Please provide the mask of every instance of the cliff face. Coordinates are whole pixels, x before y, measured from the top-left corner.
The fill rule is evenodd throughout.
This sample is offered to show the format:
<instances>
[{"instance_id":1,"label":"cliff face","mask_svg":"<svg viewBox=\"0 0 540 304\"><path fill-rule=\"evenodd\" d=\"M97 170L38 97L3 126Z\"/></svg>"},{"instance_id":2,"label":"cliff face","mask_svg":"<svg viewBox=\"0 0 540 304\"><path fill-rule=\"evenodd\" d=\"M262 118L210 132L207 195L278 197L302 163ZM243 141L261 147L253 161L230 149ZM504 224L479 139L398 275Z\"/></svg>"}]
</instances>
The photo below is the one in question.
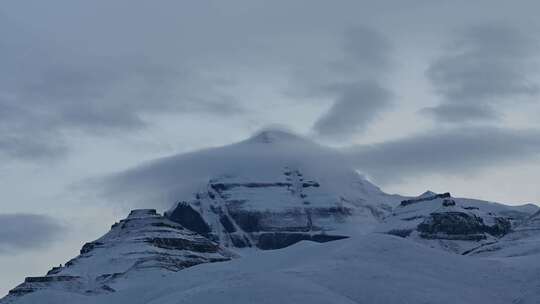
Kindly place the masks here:
<instances>
[{"instance_id":1,"label":"cliff face","mask_svg":"<svg viewBox=\"0 0 540 304\"><path fill-rule=\"evenodd\" d=\"M302 240L324 242L348 237L352 225L359 231L363 229L367 232L377 225L390 208L382 203L387 199L391 201L391 197L382 193L370 193L381 201L377 205L375 200L366 200L365 189L371 186L357 175L351 173L349 183L358 186L356 195L345 196L328 189L324 182L320 182L315 178L304 174L301 170L284 167L281 174L276 176L273 180L242 179L227 177L212 180L203 191L198 192L192 201L178 203L166 216L170 219L227 247L243 248L248 247L256 247L260 249L274 249L283 248Z\"/></svg>"},{"instance_id":2,"label":"cliff face","mask_svg":"<svg viewBox=\"0 0 540 304\"><path fill-rule=\"evenodd\" d=\"M173 222L158 214L153 209L133 210L126 219L114 224L109 232L99 239L85 244L80 251L80 255L69 261L63 266L53 268L43 277L28 277L22 284L11 290L9 296L14 297L44 289L66 291L84 294L94 294L114 292L116 284L129 276L137 276L148 270L176 271L202 263L216 262L229 260L233 255L215 243L194 232L188 230L177 223Z\"/></svg>"},{"instance_id":3,"label":"cliff face","mask_svg":"<svg viewBox=\"0 0 540 304\"><path fill-rule=\"evenodd\" d=\"M540 210L528 218L522 223L516 227L509 233L496 242L480 246L469 253L471 255L491 257L514 257L540 254Z\"/></svg>"}]
</instances>

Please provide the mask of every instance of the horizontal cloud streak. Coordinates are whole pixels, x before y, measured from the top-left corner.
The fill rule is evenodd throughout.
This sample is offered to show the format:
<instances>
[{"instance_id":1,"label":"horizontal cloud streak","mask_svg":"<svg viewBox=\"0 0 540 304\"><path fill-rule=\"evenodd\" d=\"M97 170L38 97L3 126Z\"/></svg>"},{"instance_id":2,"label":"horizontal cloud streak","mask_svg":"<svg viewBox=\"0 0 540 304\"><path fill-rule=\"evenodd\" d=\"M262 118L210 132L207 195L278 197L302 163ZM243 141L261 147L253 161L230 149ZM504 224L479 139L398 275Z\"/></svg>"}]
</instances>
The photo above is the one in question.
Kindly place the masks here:
<instances>
[{"instance_id":1,"label":"horizontal cloud streak","mask_svg":"<svg viewBox=\"0 0 540 304\"><path fill-rule=\"evenodd\" d=\"M445 131L431 132L371 145L364 145L348 148L347 153L357 168L371 176L377 183L392 183L409 177L426 176L432 174L452 174L457 175L478 172L487 167L496 167L502 164L521 162L531 160L540 155L540 130L533 129L527 130L519 130L495 128L458 128Z\"/></svg>"},{"instance_id":2,"label":"horizontal cloud streak","mask_svg":"<svg viewBox=\"0 0 540 304\"><path fill-rule=\"evenodd\" d=\"M306 139L289 141L284 145L252 145L247 141L236 144L163 158L148 163L93 182L92 186L101 190L106 199L132 204L148 203L169 205L174 201L188 199L211 179L249 172L258 178L264 179L267 174L280 170L284 163L309 164L308 168L318 170L322 177L335 168L343 168L360 171L370 177L375 183L383 185L397 183L403 180L432 175L463 175L480 172L484 169L511 163L522 163L540 157L540 129L521 130L494 128L469 127L419 134L403 138L371 145L360 145L337 149L320 146Z\"/></svg>"},{"instance_id":3,"label":"horizontal cloud streak","mask_svg":"<svg viewBox=\"0 0 540 304\"><path fill-rule=\"evenodd\" d=\"M38 249L48 247L52 242L57 241L64 231L64 227L58 223L58 221L50 217L43 215L18 213L16 214L0 214L0 254L9 253Z\"/></svg>"}]
</instances>

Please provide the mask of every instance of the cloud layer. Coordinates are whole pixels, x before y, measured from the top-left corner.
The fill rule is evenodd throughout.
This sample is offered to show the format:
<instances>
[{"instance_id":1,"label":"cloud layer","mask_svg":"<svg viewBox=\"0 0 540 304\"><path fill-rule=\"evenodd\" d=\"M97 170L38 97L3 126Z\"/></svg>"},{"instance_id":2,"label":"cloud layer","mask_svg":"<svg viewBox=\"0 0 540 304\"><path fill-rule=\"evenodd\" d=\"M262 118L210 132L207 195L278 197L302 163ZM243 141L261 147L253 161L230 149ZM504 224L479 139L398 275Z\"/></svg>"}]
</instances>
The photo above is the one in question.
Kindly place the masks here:
<instances>
[{"instance_id":1,"label":"cloud layer","mask_svg":"<svg viewBox=\"0 0 540 304\"><path fill-rule=\"evenodd\" d=\"M39 249L49 247L52 242L57 241L64 232L64 227L58 223L58 221L48 216L33 214L0 214L0 240L0 254L7 254L15 252Z\"/></svg>"},{"instance_id":2,"label":"cloud layer","mask_svg":"<svg viewBox=\"0 0 540 304\"><path fill-rule=\"evenodd\" d=\"M540 129L519 130L485 127L463 127L440 131L434 131L372 145L364 145L348 148L347 152L353 160L354 164L362 171L368 174L378 183L385 183L398 182L403 179L407 179L434 174L442 175L446 174L459 175L481 172L483 168L500 166L504 164L535 160L540 154Z\"/></svg>"},{"instance_id":3,"label":"cloud layer","mask_svg":"<svg viewBox=\"0 0 540 304\"><path fill-rule=\"evenodd\" d=\"M424 112L433 115L437 120L449 122L468 122L478 120L491 120L499 118L500 114L498 110L501 104L515 104L520 97L535 96L540 90L540 85L536 82L534 77L538 75L538 59L536 55L539 49L538 42L531 36L511 27L492 25L470 27L460 32L458 38L450 44L448 53L433 61L427 72L427 76L443 100L440 105L425 109Z\"/></svg>"},{"instance_id":4,"label":"cloud layer","mask_svg":"<svg viewBox=\"0 0 540 304\"><path fill-rule=\"evenodd\" d=\"M283 138L294 138L281 143L269 144L250 144L250 140L236 144L163 158L127 170L100 180L95 185L99 186L108 200L127 203L133 205L150 202L166 208L176 201L189 199L212 179L227 176L234 178L245 176L258 179L273 178L280 175L281 169L285 166L298 166L313 171L318 178L325 177L327 183L332 180L332 172L350 172L357 170L368 176L378 185L385 185L434 174L441 175L459 175L479 173L487 168L526 161L536 161L540 155L540 129L506 129L487 127L467 127L419 134L377 144L352 146L347 148L335 149L318 145L306 139L285 134Z\"/></svg>"}]
</instances>

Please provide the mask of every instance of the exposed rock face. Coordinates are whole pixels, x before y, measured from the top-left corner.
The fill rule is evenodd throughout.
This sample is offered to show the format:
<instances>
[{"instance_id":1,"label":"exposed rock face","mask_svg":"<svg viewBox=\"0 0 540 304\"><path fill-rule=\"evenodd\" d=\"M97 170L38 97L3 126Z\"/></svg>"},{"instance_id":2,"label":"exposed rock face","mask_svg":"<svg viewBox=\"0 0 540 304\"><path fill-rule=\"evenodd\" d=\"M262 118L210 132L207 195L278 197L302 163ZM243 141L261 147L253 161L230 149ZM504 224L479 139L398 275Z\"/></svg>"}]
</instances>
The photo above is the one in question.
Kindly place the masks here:
<instances>
[{"instance_id":1,"label":"exposed rock face","mask_svg":"<svg viewBox=\"0 0 540 304\"><path fill-rule=\"evenodd\" d=\"M466 253L470 255L505 257L524 256L540 253L540 211L531 216L521 224L511 230L512 231L504 236L496 242L482 245Z\"/></svg>"},{"instance_id":2,"label":"exposed rock face","mask_svg":"<svg viewBox=\"0 0 540 304\"><path fill-rule=\"evenodd\" d=\"M431 194L430 192L427 192L416 198L401 201L400 206L404 207L410 205L422 202L428 201L432 201L436 199L442 199L449 198L451 197L450 193L447 192L442 194L434 194L436 193Z\"/></svg>"},{"instance_id":3,"label":"exposed rock face","mask_svg":"<svg viewBox=\"0 0 540 304\"><path fill-rule=\"evenodd\" d=\"M451 198L450 193L438 194L427 192L419 197L402 201L399 206L395 208L392 216L385 219L386 224L381 225L380 231L415 240L433 247L441 248L456 253L463 253L483 244L495 242L499 238L510 232L513 223L519 223L528 216L528 213L515 210L511 207L478 201Z\"/></svg>"},{"instance_id":4,"label":"exposed rock face","mask_svg":"<svg viewBox=\"0 0 540 304\"><path fill-rule=\"evenodd\" d=\"M438 239L461 240L479 241L487 238L487 234L494 236L501 236L509 232L511 227L509 220L499 217L494 218L495 224L492 226L485 225L482 218L470 212L462 212L451 211L447 212L441 212L433 213L417 227L421 237L429 239Z\"/></svg>"},{"instance_id":5,"label":"exposed rock face","mask_svg":"<svg viewBox=\"0 0 540 304\"><path fill-rule=\"evenodd\" d=\"M355 222L360 226L376 225L387 211L383 207L363 200L360 192L356 198L345 197L326 189L324 184L304 174L298 169L283 168L282 175L271 181L242 180L232 177L225 177L212 180L204 190L196 194L195 200L188 202L182 202L166 214L168 218L225 246L241 248L248 247L256 247L260 249L276 249L286 247L302 240L309 240L317 242L324 242L348 237L345 227ZM357 176L359 183L362 180Z\"/></svg>"},{"instance_id":6,"label":"exposed rock face","mask_svg":"<svg viewBox=\"0 0 540 304\"><path fill-rule=\"evenodd\" d=\"M139 272L155 269L174 272L197 264L230 260L233 255L208 239L179 225L158 214L153 209L133 210L127 218L113 225L107 234L95 241L87 243L82 247L79 256L69 261L63 266L53 268L44 277L29 277L21 284L9 292L9 297L16 297L42 289L60 290L86 294L115 292L115 283L130 275L135 275Z\"/></svg>"}]
</instances>

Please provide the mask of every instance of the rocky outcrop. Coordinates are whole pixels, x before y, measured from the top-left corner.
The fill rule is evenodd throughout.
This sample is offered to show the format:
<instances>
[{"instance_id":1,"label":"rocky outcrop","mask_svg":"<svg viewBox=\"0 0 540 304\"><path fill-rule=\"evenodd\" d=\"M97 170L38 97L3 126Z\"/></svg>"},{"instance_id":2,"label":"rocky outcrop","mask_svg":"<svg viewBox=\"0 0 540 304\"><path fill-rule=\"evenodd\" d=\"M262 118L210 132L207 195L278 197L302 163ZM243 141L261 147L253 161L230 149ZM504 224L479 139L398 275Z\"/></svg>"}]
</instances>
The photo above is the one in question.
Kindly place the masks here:
<instances>
[{"instance_id":1,"label":"rocky outcrop","mask_svg":"<svg viewBox=\"0 0 540 304\"><path fill-rule=\"evenodd\" d=\"M410 239L434 247L461 254L481 245L495 242L500 238L511 232L514 223L519 223L529 215L525 212L521 212L510 207L486 202L453 198L449 193L437 194L428 191L418 197L402 201L399 206L394 209L391 216L387 217L379 229L382 232Z\"/></svg>"},{"instance_id":2,"label":"rocky outcrop","mask_svg":"<svg viewBox=\"0 0 540 304\"><path fill-rule=\"evenodd\" d=\"M451 197L450 193L447 192L442 194L432 194L427 192L417 198L410 199L401 201L400 206L404 207L413 204L440 199L450 198Z\"/></svg>"},{"instance_id":3,"label":"rocky outcrop","mask_svg":"<svg viewBox=\"0 0 540 304\"><path fill-rule=\"evenodd\" d=\"M433 213L420 224L417 227L421 237L428 239L443 239L454 240L477 241L487 239L487 234L498 237L509 232L511 227L510 221L504 218L498 217L494 218L495 224L491 226L485 224L482 218L472 213L455 211L450 211L446 212L439 212Z\"/></svg>"},{"instance_id":4,"label":"rocky outcrop","mask_svg":"<svg viewBox=\"0 0 540 304\"><path fill-rule=\"evenodd\" d=\"M540 254L540 211L531 216L521 224L513 228L512 231L502 237L495 242L487 244L484 244L467 252L468 255L484 256L507 257L523 256Z\"/></svg>"},{"instance_id":5,"label":"rocky outcrop","mask_svg":"<svg viewBox=\"0 0 540 304\"><path fill-rule=\"evenodd\" d=\"M9 292L9 297L18 297L39 290L60 290L78 293L88 294L114 292L116 282L140 272L154 270L175 272L198 264L225 261L232 258L233 254L224 249L214 242L160 215L153 209L133 210L127 218L113 225L107 234L95 241L84 244L79 256L67 262L65 266L55 267L42 277L29 277L21 284Z\"/></svg>"}]
</instances>

